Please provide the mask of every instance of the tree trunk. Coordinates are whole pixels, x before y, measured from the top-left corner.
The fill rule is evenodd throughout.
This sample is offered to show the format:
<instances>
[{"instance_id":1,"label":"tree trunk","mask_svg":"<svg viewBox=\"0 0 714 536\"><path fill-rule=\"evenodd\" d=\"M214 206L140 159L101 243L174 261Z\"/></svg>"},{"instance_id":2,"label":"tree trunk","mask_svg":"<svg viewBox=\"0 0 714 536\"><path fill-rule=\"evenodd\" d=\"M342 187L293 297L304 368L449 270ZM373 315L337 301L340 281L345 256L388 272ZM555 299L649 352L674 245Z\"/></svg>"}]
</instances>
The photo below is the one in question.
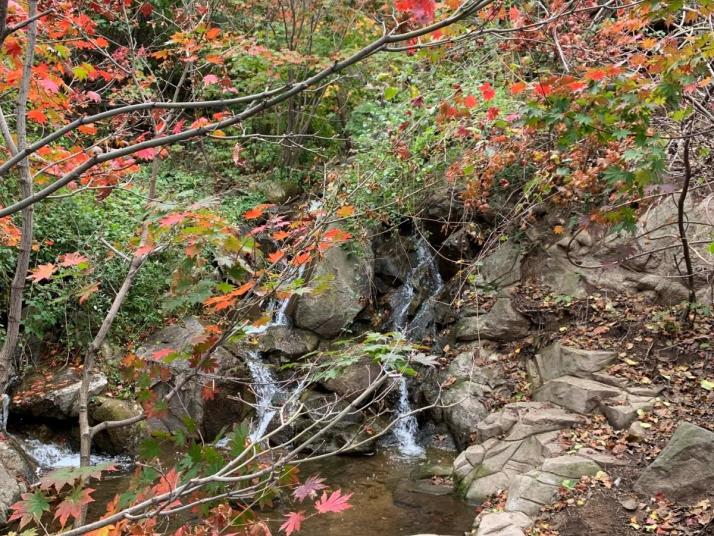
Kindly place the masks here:
<instances>
[{"instance_id":1,"label":"tree trunk","mask_svg":"<svg viewBox=\"0 0 714 536\"><path fill-rule=\"evenodd\" d=\"M11 287L6 337L0 352L0 394L5 392L13 366L13 360L18 344L22 315L24 291L32 251L33 235L33 204L22 209L21 215L22 221L20 246L14 275ZM23 69L23 73L17 101L16 115L17 145L13 148L11 139L6 140L10 153L23 151L27 147L26 122L27 104L37 33L37 22L29 24L27 48ZM20 177L20 192L23 199L31 197L33 193L33 180L28 157L24 158L18 165ZM37 15L37 0L30 0L28 8L29 19Z\"/></svg>"}]
</instances>

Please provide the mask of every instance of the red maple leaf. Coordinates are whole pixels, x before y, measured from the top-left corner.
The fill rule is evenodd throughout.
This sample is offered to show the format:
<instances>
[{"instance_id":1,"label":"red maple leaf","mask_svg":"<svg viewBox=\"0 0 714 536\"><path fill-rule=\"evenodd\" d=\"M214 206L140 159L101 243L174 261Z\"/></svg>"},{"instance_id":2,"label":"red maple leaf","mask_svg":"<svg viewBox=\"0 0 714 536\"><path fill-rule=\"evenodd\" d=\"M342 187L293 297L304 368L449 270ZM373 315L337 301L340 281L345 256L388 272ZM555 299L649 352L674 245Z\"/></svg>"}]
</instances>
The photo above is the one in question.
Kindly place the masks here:
<instances>
[{"instance_id":1,"label":"red maple leaf","mask_svg":"<svg viewBox=\"0 0 714 536\"><path fill-rule=\"evenodd\" d=\"M60 256L60 266L65 267L77 266L77 265L88 262L88 258L85 256L77 252L72 252Z\"/></svg>"},{"instance_id":2,"label":"red maple leaf","mask_svg":"<svg viewBox=\"0 0 714 536\"><path fill-rule=\"evenodd\" d=\"M287 536L289 536L295 532L300 531L301 527L301 523L305 520L305 516L303 512L290 512L284 516L288 519L280 526L280 530L285 532Z\"/></svg>"},{"instance_id":3,"label":"red maple leaf","mask_svg":"<svg viewBox=\"0 0 714 536\"><path fill-rule=\"evenodd\" d=\"M317 493L322 490L328 488L324 483L323 485L324 479L314 475L306 479L304 483L293 490L293 497L301 502L308 497L312 499L317 496Z\"/></svg>"},{"instance_id":4,"label":"red maple leaf","mask_svg":"<svg viewBox=\"0 0 714 536\"><path fill-rule=\"evenodd\" d=\"M167 228L180 223L187 218L188 214L189 213L183 212L176 213L170 214L162 218L159 222L160 227Z\"/></svg>"},{"instance_id":5,"label":"red maple leaf","mask_svg":"<svg viewBox=\"0 0 714 536\"><path fill-rule=\"evenodd\" d=\"M489 82L484 82L479 88L484 99L484 100L489 101L495 97L495 92L493 88Z\"/></svg>"},{"instance_id":6,"label":"red maple leaf","mask_svg":"<svg viewBox=\"0 0 714 536\"><path fill-rule=\"evenodd\" d=\"M338 489L330 494L328 498L327 492L323 492L322 496L314 505L316 509L319 513L326 513L331 512L338 513L353 507L348 502L352 495L352 493L343 496L341 490Z\"/></svg>"},{"instance_id":7,"label":"red maple leaf","mask_svg":"<svg viewBox=\"0 0 714 536\"><path fill-rule=\"evenodd\" d=\"M244 219L250 220L251 219L256 219L262 216L266 209L274 205L270 204L261 204L247 211L243 215Z\"/></svg>"},{"instance_id":8,"label":"red maple leaf","mask_svg":"<svg viewBox=\"0 0 714 536\"><path fill-rule=\"evenodd\" d=\"M64 527L70 516L77 520L81 515L82 507L94 501L91 497L92 488L84 488L86 489L77 488L66 497L57 507L54 517L55 519L59 519L61 526Z\"/></svg>"},{"instance_id":9,"label":"red maple leaf","mask_svg":"<svg viewBox=\"0 0 714 536\"><path fill-rule=\"evenodd\" d=\"M30 120L40 124L44 124L47 123L47 118L44 112L38 109L27 112L27 118Z\"/></svg>"},{"instance_id":10,"label":"red maple leaf","mask_svg":"<svg viewBox=\"0 0 714 536\"><path fill-rule=\"evenodd\" d=\"M168 356L176 353L176 350L175 350L171 348L163 348L165 349L158 350L152 353L152 358L157 361L162 359Z\"/></svg>"}]
</instances>

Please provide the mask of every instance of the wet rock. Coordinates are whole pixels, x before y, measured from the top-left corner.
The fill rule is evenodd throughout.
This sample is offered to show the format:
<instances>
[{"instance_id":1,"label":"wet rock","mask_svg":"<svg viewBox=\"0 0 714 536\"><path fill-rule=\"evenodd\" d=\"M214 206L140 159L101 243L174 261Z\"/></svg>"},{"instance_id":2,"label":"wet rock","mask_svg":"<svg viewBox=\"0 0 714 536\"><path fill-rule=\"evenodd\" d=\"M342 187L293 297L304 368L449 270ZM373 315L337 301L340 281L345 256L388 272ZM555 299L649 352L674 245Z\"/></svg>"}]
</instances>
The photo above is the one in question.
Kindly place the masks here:
<instances>
[{"instance_id":1,"label":"wet rock","mask_svg":"<svg viewBox=\"0 0 714 536\"><path fill-rule=\"evenodd\" d=\"M94 442L101 451L113 454L134 454L140 442L148 433L146 422L139 422L134 424L103 431L95 435ZM142 415L142 408L137 403L103 396L99 396L92 399L89 406L89 417L92 425L107 421L119 421Z\"/></svg>"},{"instance_id":2,"label":"wet rock","mask_svg":"<svg viewBox=\"0 0 714 536\"><path fill-rule=\"evenodd\" d=\"M478 527L476 532L476 536L524 536L526 530L532 526L533 522L528 516L520 512L493 512L482 515L478 521Z\"/></svg>"},{"instance_id":3,"label":"wet rock","mask_svg":"<svg viewBox=\"0 0 714 536\"><path fill-rule=\"evenodd\" d=\"M370 420L363 414L359 412L351 411L345 415L325 433L308 445L307 450L320 454L331 453L360 454L365 455L374 453L377 439L374 430L379 428L379 424ZM302 399L305 409L304 414L299 417L295 426L295 432L299 433L306 430L318 421L326 423L335 418L348 406L348 402L333 395L314 392L309 392Z\"/></svg>"},{"instance_id":4,"label":"wet rock","mask_svg":"<svg viewBox=\"0 0 714 536\"><path fill-rule=\"evenodd\" d=\"M270 326L260 338L260 350L265 353L278 353L290 358L295 358L311 352L317 349L319 342L319 337L310 331L298 329L288 326L274 325L276 326Z\"/></svg>"},{"instance_id":5,"label":"wet rock","mask_svg":"<svg viewBox=\"0 0 714 536\"><path fill-rule=\"evenodd\" d=\"M399 235L379 235L373 240L374 262L374 274L389 286L397 286L405 283L412 268L411 258L413 251L413 241L409 238Z\"/></svg>"},{"instance_id":6,"label":"wet rock","mask_svg":"<svg viewBox=\"0 0 714 536\"><path fill-rule=\"evenodd\" d=\"M490 311L484 315L464 317L459 320L454 328L456 341L490 340L495 341L510 341L519 339L527 336L531 324L528 319L515 310L509 298L503 297L497 299Z\"/></svg>"},{"instance_id":7,"label":"wet rock","mask_svg":"<svg viewBox=\"0 0 714 536\"><path fill-rule=\"evenodd\" d=\"M650 497L662 493L671 499L687 502L692 502L711 491L714 478L714 433L691 423L684 422L680 424L666 446L659 455L643 472L635 484L635 490Z\"/></svg>"},{"instance_id":8,"label":"wet rock","mask_svg":"<svg viewBox=\"0 0 714 536\"><path fill-rule=\"evenodd\" d=\"M324 380L320 384L329 391L337 394L349 400L353 400L362 394L375 380L381 372L381 367L369 358L362 358L358 362L348 366L336 372L335 377Z\"/></svg>"},{"instance_id":9,"label":"wet rock","mask_svg":"<svg viewBox=\"0 0 714 536\"><path fill-rule=\"evenodd\" d=\"M411 472L411 478L416 480L427 479L435 476L440 477L451 477L454 468L450 465L434 464L429 465L423 465Z\"/></svg>"},{"instance_id":10,"label":"wet rock","mask_svg":"<svg viewBox=\"0 0 714 536\"><path fill-rule=\"evenodd\" d=\"M0 440L0 526L5 524L10 514L10 506L21 498L21 494L27 492L30 486L37 480L36 473L37 466L24 451L17 441L7 435L1 435Z\"/></svg>"},{"instance_id":11,"label":"wet rock","mask_svg":"<svg viewBox=\"0 0 714 536\"><path fill-rule=\"evenodd\" d=\"M333 247L328 250L315 266L307 288L311 291L297 297L294 313L294 319L297 327L310 330L325 338L335 337L355 319L368 303L370 296L370 282L373 276L373 261L371 247L362 247L351 253L340 247Z\"/></svg>"},{"instance_id":12,"label":"wet rock","mask_svg":"<svg viewBox=\"0 0 714 536\"><path fill-rule=\"evenodd\" d=\"M187 381L171 400L165 416L148 419L149 430L172 433L178 430L191 432L196 429L209 438L213 437L223 428L239 422L248 416L253 408L243 400L251 400L252 396L242 382L233 381L234 377L244 380L250 376L245 363L245 357L240 355L240 349L232 346L230 351L221 347L212 355L218 365L210 380L199 377ZM169 349L179 352L189 351L194 345L206 339L205 329L198 319L190 317L183 321L165 328L147 339L143 347L137 350L137 356L150 357L156 352ZM170 363L167 367L176 379L186 375L194 371L185 360L177 360ZM159 400L174 388L174 382L158 381L151 387ZM203 389L208 386L215 391L214 398L207 400L203 397Z\"/></svg>"},{"instance_id":13,"label":"wet rock","mask_svg":"<svg viewBox=\"0 0 714 536\"><path fill-rule=\"evenodd\" d=\"M605 400L623 395L622 390L602 383L573 376L563 376L546 382L534 395L534 399L538 401L548 401L567 409L583 414L590 413L599 407Z\"/></svg>"},{"instance_id":14,"label":"wet rock","mask_svg":"<svg viewBox=\"0 0 714 536\"><path fill-rule=\"evenodd\" d=\"M606 367L615 360L616 356L614 352L583 349L561 345L558 341L541 350L534 359L528 360L527 367L530 380L536 388L548 381L566 375L587 378L591 377Z\"/></svg>"},{"instance_id":15,"label":"wet rock","mask_svg":"<svg viewBox=\"0 0 714 536\"><path fill-rule=\"evenodd\" d=\"M35 417L61 420L71 418L76 418L79 414L79 396L82 378L82 370L78 367L68 367L55 371L38 371L26 377L13 397L13 411L19 413ZM107 378L102 373L95 373L90 377L89 390L90 397L104 392L108 384Z\"/></svg>"}]
</instances>

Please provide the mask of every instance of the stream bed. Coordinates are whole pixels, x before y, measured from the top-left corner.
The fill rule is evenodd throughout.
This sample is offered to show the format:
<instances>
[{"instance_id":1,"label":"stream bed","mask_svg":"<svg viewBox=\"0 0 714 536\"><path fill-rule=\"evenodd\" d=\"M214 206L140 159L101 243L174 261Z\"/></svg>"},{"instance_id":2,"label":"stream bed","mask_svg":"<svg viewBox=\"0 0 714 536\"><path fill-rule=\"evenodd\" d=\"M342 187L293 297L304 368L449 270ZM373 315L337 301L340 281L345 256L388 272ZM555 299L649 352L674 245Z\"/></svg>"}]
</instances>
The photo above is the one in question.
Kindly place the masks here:
<instances>
[{"instance_id":1,"label":"stream bed","mask_svg":"<svg viewBox=\"0 0 714 536\"><path fill-rule=\"evenodd\" d=\"M312 475L320 475L332 489L340 489L345 493L353 493L352 508L342 513L317 516L306 521L300 533L303 536L342 536L356 534L368 536L390 535L437 534L461 535L470 528L474 517L473 509L443 487L429 486L427 481L418 481L413 478L426 465L449 465L453 460L453 452L436 449L426 449L426 458L405 457L395 448L381 448L375 455L362 457L336 456L300 466L301 481ZM114 462L119 472L106 474L101 481L93 483L95 501L90 508L90 519L103 515L104 507L116 494L124 492L131 484L130 461L125 457L97 456L92 463ZM41 442L35 439L24 439L28 452L42 463L45 471L78 463L78 455L68 446ZM260 516L267 522L276 536L284 519L283 515L292 510L299 509L300 505L287 502L277 504L274 509L261 512ZM309 513L312 508L307 502L302 508Z\"/></svg>"}]
</instances>

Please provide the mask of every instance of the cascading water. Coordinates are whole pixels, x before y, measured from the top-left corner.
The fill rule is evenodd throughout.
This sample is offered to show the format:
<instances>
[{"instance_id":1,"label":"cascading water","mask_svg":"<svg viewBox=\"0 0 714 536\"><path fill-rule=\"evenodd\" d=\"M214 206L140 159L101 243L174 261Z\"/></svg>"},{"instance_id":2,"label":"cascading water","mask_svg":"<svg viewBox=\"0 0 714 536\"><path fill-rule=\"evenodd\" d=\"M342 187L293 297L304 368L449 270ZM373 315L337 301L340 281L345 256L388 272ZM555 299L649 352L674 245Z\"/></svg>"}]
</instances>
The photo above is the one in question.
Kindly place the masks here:
<instances>
[{"instance_id":1,"label":"cascading water","mask_svg":"<svg viewBox=\"0 0 714 536\"><path fill-rule=\"evenodd\" d=\"M419 445L416 438L418 431L418 423L416 417L411 413L412 409L409 398L406 379L403 376L398 379L398 393L399 397L396 405L397 419L393 430L393 434L397 441L399 451L403 456L412 457L423 457L425 454L424 448Z\"/></svg>"},{"instance_id":2,"label":"cascading water","mask_svg":"<svg viewBox=\"0 0 714 536\"><path fill-rule=\"evenodd\" d=\"M404 284L395 292L390 301L392 308L392 322L395 329L411 339L419 339L426 335L429 328L434 328L433 309L436 298L443 289L444 284L428 243L421 238L416 245L417 263L408 276ZM406 379L402 376L398 380L397 420L395 424L393 434L397 441L399 450L402 455L410 457L423 457L426 451L417 443L418 424L410 403ZM413 309L412 305L417 296L424 296L411 320L408 313Z\"/></svg>"},{"instance_id":3,"label":"cascading water","mask_svg":"<svg viewBox=\"0 0 714 536\"><path fill-rule=\"evenodd\" d=\"M274 401L277 396L286 394L276 381L270 369L262 360L259 352L251 352L247 360L247 365L251 375L256 396L256 421L250 435L251 440L255 442L265 434L271 422L278 410L274 405ZM252 328L248 333L257 334L266 332L272 326L289 326L291 322L287 314L290 298L286 298L279 302L273 302L270 308L272 320L267 324L259 328ZM303 275L306 266L302 265L293 276L289 278L288 285Z\"/></svg>"},{"instance_id":4,"label":"cascading water","mask_svg":"<svg viewBox=\"0 0 714 536\"><path fill-rule=\"evenodd\" d=\"M254 442L260 439L266 432L270 423L277 411L273 406L274 397L281 392L281 390L270 370L260 358L259 353L252 353L247 360L247 364L251 375L256 396L256 421L250 434L250 439Z\"/></svg>"}]
</instances>

